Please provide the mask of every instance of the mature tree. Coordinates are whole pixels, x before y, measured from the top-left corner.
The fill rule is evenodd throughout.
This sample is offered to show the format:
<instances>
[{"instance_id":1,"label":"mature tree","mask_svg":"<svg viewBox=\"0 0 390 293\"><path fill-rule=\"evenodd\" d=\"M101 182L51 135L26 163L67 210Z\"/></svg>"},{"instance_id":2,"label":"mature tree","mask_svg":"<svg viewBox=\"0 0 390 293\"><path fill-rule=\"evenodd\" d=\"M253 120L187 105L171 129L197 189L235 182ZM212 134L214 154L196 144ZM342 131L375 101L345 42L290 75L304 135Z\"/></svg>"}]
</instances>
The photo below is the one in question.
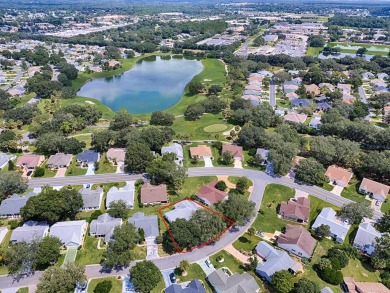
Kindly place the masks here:
<instances>
[{"instance_id":1,"label":"mature tree","mask_svg":"<svg viewBox=\"0 0 390 293\"><path fill-rule=\"evenodd\" d=\"M135 266L131 268L130 273L132 282L137 292L150 293L157 285L162 279L161 273L157 266L151 261L145 260L141 262L138 262Z\"/></svg>"},{"instance_id":2,"label":"mature tree","mask_svg":"<svg viewBox=\"0 0 390 293\"><path fill-rule=\"evenodd\" d=\"M245 224L254 214L255 203L251 201L248 201L246 197L240 194L230 194L228 199L222 202L216 204L216 207L219 212L236 223L236 225L241 226Z\"/></svg>"},{"instance_id":3,"label":"mature tree","mask_svg":"<svg viewBox=\"0 0 390 293\"><path fill-rule=\"evenodd\" d=\"M236 184L236 189L239 193L243 194L247 191L250 186L250 180L246 177L239 177Z\"/></svg>"},{"instance_id":4,"label":"mature tree","mask_svg":"<svg viewBox=\"0 0 390 293\"><path fill-rule=\"evenodd\" d=\"M339 212L339 216L346 218L348 218L352 223L357 224L361 222L361 220L365 217L370 219L373 215L373 209L368 205L364 203L355 202L343 206L341 211Z\"/></svg>"},{"instance_id":5,"label":"mature tree","mask_svg":"<svg viewBox=\"0 0 390 293\"><path fill-rule=\"evenodd\" d=\"M341 269L347 266L349 262L349 259L346 253L342 250L335 247L332 247L328 252L328 257L330 258L334 258L338 260Z\"/></svg>"},{"instance_id":6,"label":"mature tree","mask_svg":"<svg viewBox=\"0 0 390 293\"><path fill-rule=\"evenodd\" d=\"M139 234L134 226L126 221L120 226L115 227L113 234L114 239L110 241L106 250L103 254L104 259L102 263L103 266L110 269L117 267L127 266L133 258L133 252L131 251L140 240Z\"/></svg>"},{"instance_id":7,"label":"mature tree","mask_svg":"<svg viewBox=\"0 0 390 293\"><path fill-rule=\"evenodd\" d=\"M382 232L389 232L390 230L390 211L386 211L388 212L384 213L382 217L376 225L378 230Z\"/></svg>"},{"instance_id":8,"label":"mature tree","mask_svg":"<svg viewBox=\"0 0 390 293\"><path fill-rule=\"evenodd\" d=\"M35 143L38 152L45 154L53 154L58 152L62 152L72 154L77 154L82 151L83 148L85 148L86 144L84 141L80 141L73 137L67 138L60 134L52 132L48 132L40 135Z\"/></svg>"},{"instance_id":9,"label":"mature tree","mask_svg":"<svg viewBox=\"0 0 390 293\"><path fill-rule=\"evenodd\" d=\"M188 86L189 92L189 93L193 95L193 94L197 94L203 92L205 88L204 89L204 85L201 82L197 81L192 81L194 82L190 82Z\"/></svg>"},{"instance_id":10,"label":"mature tree","mask_svg":"<svg viewBox=\"0 0 390 293\"><path fill-rule=\"evenodd\" d=\"M112 286L112 281L110 280L105 280L103 281L98 283L95 288L94 287L93 293L110 293Z\"/></svg>"},{"instance_id":11,"label":"mature tree","mask_svg":"<svg viewBox=\"0 0 390 293\"><path fill-rule=\"evenodd\" d=\"M183 273L181 274L185 274L190 265L191 264L187 261L189 260L183 259L179 264L178 269L179 267L179 270Z\"/></svg>"},{"instance_id":12,"label":"mature tree","mask_svg":"<svg viewBox=\"0 0 390 293\"><path fill-rule=\"evenodd\" d=\"M315 160L316 159L309 158L304 160L300 161L300 163L296 168L295 173L295 177L297 180L305 182L316 185L321 185L329 181L328 177L325 176L325 171L326 171L322 164Z\"/></svg>"},{"instance_id":13,"label":"mature tree","mask_svg":"<svg viewBox=\"0 0 390 293\"><path fill-rule=\"evenodd\" d=\"M311 35L308 40L309 44L309 46L314 47L324 47L325 43L325 42L322 36L318 35Z\"/></svg>"},{"instance_id":14,"label":"mature tree","mask_svg":"<svg viewBox=\"0 0 390 293\"><path fill-rule=\"evenodd\" d=\"M175 133L171 128L167 127L160 128L156 127L149 127L141 130L140 135L140 139L141 139L149 146L152 151L160 151L163 145L166 143L171 141ZM133 141L129 141L130 144Z\"/></svg>"},{"instance_id":15,"label":"mature tree","mask_svg":"<svg viewBox=\"0 0 390 293\"><path fill-rule=\"evenodd\" d=\"M228 165L232 163L233 163L234 159L234 158L231 152L230 151L227 151L223 152L220 159L221 161L224 165Z\"/></svg>"},{"instance_id":16,"label":"mature tree","mask_svg":"<svg viewBox=\"0 0 390 293\"><path fill-rule=\"evenodd\" d=\"M184 114L185 119L188 120L194 121L200 118L205 111L205 110L204 106L200 103L192 103L194 104L190 104L185 111Z\"/></svg>"},{"instance_id":17,"label":"mature tree","mask_svg":"<svg viewBox=\"0 0 390 293\"><path fill-rule=\"evenodd\" d=\"M226 221L220 216L207 210L203 209L199 209L194 212L191 217L191 221L199 226L199 233L198 237L201 243L205 243L213 239L223 232L227 226ZM207 225L204 224L207 223Z\"/></svg>"},{"instance_id":18,"label":"mature tree","mask_svg":"<svg viewBox=\"0 0 390 293\"><path fill-rule=\"evenodd\" d=\"M330 234L330 227L327 225L323 225L323 224L321 225L315 229L315 235L319 238L321 239L329 236Z\"/></svg>"},{"instance_id":19,"label":"mature tree","mask_svg":"<svg viewBox=\"0 0 390 293\"><path fill-rule=\"evenodd\" d=\"M133 118L131 114L126 110L124 109L120 109L119 112L116 113L114 118L110 123L109 129L115 131L127 128L133 124Z\"/></svg>"},{"instance_id":20,"label":"mature tree","mask_svg":"<svg viewBox=\"0 0 390 293\"><path fill-rule=\"evenodd\" d=\"M67 77L67 79L72 80L76 79L78 75L78 71L74 65L72 64L64 63L62 63L58 65L59 69L59 71Z\"/></svg>"},{"instance_id":21,"label":"mature tree","mask_svg":"<svg viewBox=\"0 0 390 293\"><path fill-rule=\"evenodd\" d=\"M60 267L54 266L47 269L43 274L37 286L37 293L65 293L74 292L77 284L85 283L86 281L85 271L84 267L69 263L64 266Z\"/></svg>"},{"instance_id":22,"label":"mature tree","mask_svg":"<svg viewBox=\"0 0 390 293\"><path fill-rule=\"evenodd\" d=\"M295 293L319 293L321 289L317 283L311 280L305 278L301 278L295 285L293 291Z\"/></svg>"},{"instance_id":23,"label":"mature tree","mask_svg":"<svg viewBox=\"0 0 390 293\"><path fill-rule=\"evenodd\" d=\"M41 114L41 112L37 106L38 105L31 104L27 104L23 106L16 108L17 107L8 110L4 112L4 117L6 121L12 120L15 121L19 121L24 125L31 124L32 121L34 117L40 114Z\"/></svg>"},{"instance_id":24,"label":"mature tree","mask_svg":"<svg viewBox=\"0 0 390 293\"><path fill-rule=\"evenodd\" d=\"M180 218L170 223L170 230L180 250L191 249L201 243L200 239L201 235L201 229L198 224L192 221L188 221ZM176 248L172 244L172 240L169 233L167 231L164 235L163 247L166 252L171 253L175 252Z\"/></svg>"},{"instance_id":25,"label":"mature tree","mask_svg":"<svg viewBox=\"0 0 390 293\"><path fill-rule=\"evenodd\" d=\"M208 93L212 95L216 95L222 91L223 87L220 85L219 85L214 84L210 86L208 90Z\"/></svg>"},{"instance_id":26,"label":"mature tree","mask_svg":"<svg viewBox=\"0 0 390 293\"><path fill-rule=\"evenodd\" d=\"M118 201L113 201L110 203L108 212L112 217L117 218L121 218L123 219L127 218L128 214L128 211L127 206L125 201L121 200L116 200Z\"/></svg>"},{"instance_id":27,"label":"mature tree","mask_svg":"<svg viewBox=\"0 0 390 293\"><path fill-rule=\"evenodd\" d=\"M97 132L92 134L91 146L96 150L100 152L104 152L108 150L111 146L115 138L115 132L111 130L102 130L104 131Z\"/></svg>"},{"instance_id":28,"label":"mature tree","mask_svg":"<svg viewBox=\"0 0 390 293\"><path fill-rule=\"evenodd\" d=\"M226 185L225 181L221 180L217 182L215 186L215 188L219 189L217 190L225 191L227 189L227 185Z\"/></svg>"},{"instance_id":29,"label":"mature tree","mask_svg":"<svg viewBox=\"0 0 390 293\"><path fill-rule=\"evenodd\" d=\"M28 275L33 274L36 268L36 264L35 260L39 247L38 241L27 242L22 242L12 244L6 252L5 257L5 262L8 269L10 275L12 275L17 278L21 275L27 274Z\"/></svg>"},{"instance_id":30,"label":"mature tree","mask_svg":"<svg viewBox=\"0 0 390 293\"><path fill-rule=\"evenodd\" d=\"M282 270L274 273L272 276L271 284L274 290L278 293L288 293L292 290L294 286L294 282L292 274L288 271L286 270Z\"/></svg>"},{"instance_id":31,"label":"mature tree","mask_svg":"<svg viewBox=\"0 0 390 293\"><path fill-rule=\"evenodd\" d=\"M56 262L60 255L60 250L62 246L62 243L60 239L56 237L50 236L45 236L39 243L38 250L36 256L35 262L38 269L43 269L47 267L50 263L52 263Z\"/></svg>"},{"instance_id":32,"label":"mature tree","mask_svg":"<svg viewBox=\"0 0 390 293\"><path fill-rule=\"evenodd\" d=\"M175 119L175 116L172 114L166 113L159 111L155 112L153 112L151 116L150 123L152 125L171 126L173 123Z\"/></svg>"},{"instance_id":33,"label":"mature tree","mask_svg":"<svg viewBox=\"0 0 390 293\"><path fill-rule=\"evenodd\" d=\"M201 103L204 109L204 112L209 113L217 114L221 112L227 107L227 103L222 99L216 96L211 96L201 102Z\"/></svg>"},{"instance_id":34,"label":"mature tree","mask_svg":"<svg viewBox=\"0 0 390 293\"><path fill-rule=\"evenodd\" d=\"M22 177L22 174L18 172L11 171L9 172L0 172L0 200L3 200L9 196L15 193L20 193L24 192L27 188L27 181L26 179Z\"/></svg>"},{"instance_id":35,"label":"mature tree","mask_svg":"<svg viewBox=\"0 0 390 293\"><path fill-rule=\"evenodd\" d=\"M21 208L21 215L24 220L46 221L51 224L68 218L73 219L83 205L83 201L79 192L73 189L68 189L64 188L59 191L53 189L49 187L43 189L39 195L29 198L25 206Z\"/></svg>"},{"instance_id":36,"label":"mature tree","mask_svg":"<svg viewBox=\"0 0 390 293\"><path fill-rule=\"evenodd\" d=\"M126 170L130 172L145 172L146 169L149 164L149 163L153 161L154 157L150 150L149 146L144 143L129 143L127 146L127 150L125 158Z\"/></svg>"},{"instance_id":37,"label":"mature tree","mask_svg":"<svg viewBox=\"0 0 390 293\"><path fill-rule=\"evenodd\" d=\"M371 262L375 269L383 269L390 270L390 235L389 233L385 233L381 235L383 236L376 239L375 251L371 257Z\"/></svg>"},{"instance_id":38,"label":"mature tree","mask_svg":"<svg viewBox=\"0 0 390 293\"><path fill-rule=\"evenodd\" d=\"M367 48L363 47L359 48L358 48L356 52L356 55L361 56L362 56L367 52Z\"/></svg>"},{"instance_id":39,"label":"mature tree","mask_svg":"<svg viewBox=\"0 0 390 293\"><path fill-rule=\"evenodd\" d=\"M256 269L258 265L258 260L256 256L253 256L249 258L249 261L248 268L251 272L252 271Z\"/></svg>"},{"instance_id":40,"label":"mature tree","mask_svg":"<svg viewBox=\"0 0 390 293\"><path fill-rule=\"evenodd\" d=\"M247 149L251 148L255 148L259 146L260 146L260 142L265 132L264 128L249 125L249 126L246 125L242 127L240 132L238 136L238 140L237 142L245 148Z\"/></svg>"},{"instance_id":41,"label":"mature tree","mask_svg":"<svg viewBox=\"0 0 390 293\"><path fill-rule=\"evenodd\" d=\"M13 109L16 105L18 101L16 100L18 99L13 99L11 95L7 92L1 89L0 90L0 110L6 110Z\"/></svg>"}]
</instances>

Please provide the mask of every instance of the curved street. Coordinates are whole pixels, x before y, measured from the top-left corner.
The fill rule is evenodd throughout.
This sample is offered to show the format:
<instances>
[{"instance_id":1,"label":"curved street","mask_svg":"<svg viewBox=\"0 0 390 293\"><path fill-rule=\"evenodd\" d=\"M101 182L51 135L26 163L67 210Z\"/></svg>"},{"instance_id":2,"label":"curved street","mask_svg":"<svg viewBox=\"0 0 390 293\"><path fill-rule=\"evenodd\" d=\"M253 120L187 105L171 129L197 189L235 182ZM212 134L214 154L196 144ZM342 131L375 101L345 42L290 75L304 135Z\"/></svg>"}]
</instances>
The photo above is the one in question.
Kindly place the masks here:
<instances>
[{"instance_id":1,"label":"curved street","mask_svg":"<svg viewBox=\"0 0 390 293\"><path fill-rule=\"evenodd\" d=\"M199 168L189 168L188 173L188 177L209 176L214 176L218 175L227 176L247 176L253 183L253 190L248 198L256 204L255 211L259 210L266 185L274 183L286 186L306 192L320 199L340 207L352 201L317 187L304 184L299 184L287 177L283 177L271 176L258 170L242 169L227 167L212 167L208 168L203 167ZM152 260L161 270L175 268L182 259L186 259L190 262L194 262L208 257L223 249L228 245L237 240L252 224L256 217L254 217L244 226L236 229L232 229L224 234L215 244L205 246L187 253L173 255ZM89 184L116 182L122 182L142 178L142 174L129 174L114 173L107 174L84 176L78 176L54 178L31 179L29 182L29 188L35 188L47 185L52 186L59 186ZM37 272L32 276L21 279L18 283L10 276L0 276L0 288L6 288L32 286L37 284L43 272ZM101 265L86 265L86 274L88 279L107 276L109 275L114 276L124 275L128 272L128 268L119 271L101 272ZM380 218L383 214L379 212L375 212L373 217Z\"/></svg>"}]
</instances>

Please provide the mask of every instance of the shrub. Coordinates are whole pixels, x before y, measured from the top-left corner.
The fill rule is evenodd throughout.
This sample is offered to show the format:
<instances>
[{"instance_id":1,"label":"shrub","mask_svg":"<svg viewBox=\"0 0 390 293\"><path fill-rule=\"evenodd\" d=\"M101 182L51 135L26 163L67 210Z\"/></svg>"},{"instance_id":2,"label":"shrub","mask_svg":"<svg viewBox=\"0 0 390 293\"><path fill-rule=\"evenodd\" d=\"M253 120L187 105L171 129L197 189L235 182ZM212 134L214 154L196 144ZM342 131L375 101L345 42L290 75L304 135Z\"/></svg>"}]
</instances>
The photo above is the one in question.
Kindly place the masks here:
<instances>
[{"instance_id":1,"label":"shrub","mask_svg":"<svg viewBox=\"0 0 390 293\"><path fill-rule=\"evenodd\" d=\"M332 257L328 259L331 261L332 267L335 270L340 270L341 268L341 267L339 259L337 259L336 257Z\"/></svg>"},{"instance_id":2,"label":"shrub","mask_svg":"<svg viewBox=\"0 0 390 293\"><path fill-rule=\"evenodd\" d=\"M339 261L340 267L341 268L343 268L347 266L349 262L349 259L345 252L337 248L332 247L328 252L328 257L331 258L335 258Z\"/></svg>"},{"instance_id":3,"label":"shrub","mask_svg":"<svg viewBox=\"0 0 390 293\"><path fill-rule=\"evenodd\" d=\"M213 142L212 143L212 147L217 148L215 149L221 150L222 148L222 142L220 141L215 141Z\"/></svg>"},{"instance_id":4,"label":"shrub","mask_svg":"<svg viewBox=\"0 0 390 293\"><path fill-rule=\"evenodd\" d=\"M388 271L384 272L380 275L380 276L382 280L382 282L386 287L390 289L390 272Z\"/></svg>"},{"instance_id":5,"label":"shrub","mask_svg":"<svg viewBox=\"0 0 390 293\"><path fill-rule=\"evenodd\" d=\"M9 220L8 223L10 226L10 227L12 230L17 228L19 225L19 221L15 220Z\"/></svg>"},{"instance_id":6,"label":"shrub","mask_svg":"<svg viewBox=\"0 0 390 293\"><path fill-rule=\"evenodd\" d=\"M325 270L320 271L320 276L324 281L333 285L338 285L342 283L343 281L343 276L342 272L338 270L334 270L330 268L323 269Z\"/></svg>"},{"instance_id":7,"label":"shrub","mask_svg":"<svg viewBox=\"0 0 390 293\"><path fill-rule=\"evenodd\" d=\"M43 177L45 174L45 169L41 167L36 167L35 171L34 172L33 177Z\"/></svg>"},{"instance_id":8,"label":"shrub","mask_svg":"<svg viewBox=\"0 0 390 293\"><path fill-rule=\"evenodd\" d=\"M112 281L108 280L104 280L104 281L98 283L94 289L93 293L109 293L112 287Z\"/></svg>"},{"instance_id":9,"label":"shrub","mask_svg":"<svg viewBox=\"0 0 390 293\"><path fill-rule=\"evenodd\" d=\"M215 188L219 189L217 190L225 191L227 188L227 186L225 182L221 180L217 182L215 186Z\"/></svg>"},{"instance_id":10,"label":"shrub","mask_svg":"<svg viewBox=\"0 0 390 293\"><path fill-rule=\"evenodd\" d=\"M157 244L161 244L163 241L163 237L160 235L156 237L156 242Z\"/></svg>"},{"instance_id":11,"label":"shrub","mask_svg":"<svg viewBox=\"0 0 390 293\"><path fill-rule=\"evenodd\" d=\"M89 222L93 221L91 220L96 220L101 214L102 216L102 212L99 210L97 210L93 212L90 217Z\"/></svg>"}]
</instances>

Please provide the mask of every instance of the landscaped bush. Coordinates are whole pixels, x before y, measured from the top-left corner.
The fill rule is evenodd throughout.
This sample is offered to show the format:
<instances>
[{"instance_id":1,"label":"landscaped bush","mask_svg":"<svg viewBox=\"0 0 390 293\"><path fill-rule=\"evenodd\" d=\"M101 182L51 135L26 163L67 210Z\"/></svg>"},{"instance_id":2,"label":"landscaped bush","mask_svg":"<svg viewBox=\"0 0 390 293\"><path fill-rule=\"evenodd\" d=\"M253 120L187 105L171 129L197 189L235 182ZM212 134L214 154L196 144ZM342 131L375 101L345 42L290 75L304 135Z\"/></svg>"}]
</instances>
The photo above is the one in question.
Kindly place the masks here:
<instances>
[{"instance_id":1,"label":"landscaped bush","mask_svg":"<svg viewBox=\"0 0 390 293\"><path fill-rule=\"evenodd\" d=\"M45 174L45 169L41 167L36 167L35 171L34 172L33 177L43 177Z\"/></svg>"},{"instance_id":2,"label":"landscaped bush","mask_svg":"<svg viewBox=\"0 0 390 293\"><path fill-rule=\"evenodd\" d=\"M90 217L89 222L93 221L91 220L96 220L101 214L102 216L102 212L99 210L97 210L93 212Z\"/></svg>"},{"instance_id":3,"label":"landscaped bush","mask_svg":"<svg viewBox=\"0 0 390 293\"><path fill-rule=\"evenodd\" d=\"M343 281L343 276L342 272L338 270L334 270L333 268L325 268L324 270L320 271L320 277L326 282L330 284L337 285L341 284Z\"/></svg>"},{"instance_id":4,"label":"landscaped bush","mask_svg":"<svg viewBox=\"0 0 390 293\"><path fill-rule=\"evenodd\" d=\"M104 280L104 281L98 283L94 289L93 293L109 293L112 287L112 281L108 280Z\"/></svg>"},{"instance_id":5,"label":"landscaped bush","mask_svg":"<svg viewBox=\"0 0 390 293\"><path fill-rule=\"evenodd\" d=\"M331 261L332 267L335 270L339 270L341 269L340 262L336 257L332 257L328 259Z\"/></svg>"},{"instance_id":6,"label":"landscaped bush","mask_svg":"<svg viewBox=\"0 0 390 293\"><path fill-rule=\"evenodd\" d=\"M219 189L217 190L225 191L227 188L227 186L225 182L221 180L222 181L218 181L215 186L215 188Z\"/></svg>"},{"instance_id":7,"label":"landscaped bush","mask_svg":"<svg viewBox=\"0 0 390 293\"><path fill-rule=\"evenodd\" d=\"M19 226L19 222L16 220L9 220L8 223L10 226L10 227L12 230L17 228Z\"/></svg>"},{"instance_id":8,"label":"landscaped bush","mask_svg":"<svg viewBox=\"0 0 390 293\"><path fill-rule=\"evenodd\" d=\"M340 267L341 268L343 268L347 266L349 262L349 259L345 252L337 248L331 248L328 252L328 257L331 258L335 258L339 261Z\"/></svg>"}]
</instances>

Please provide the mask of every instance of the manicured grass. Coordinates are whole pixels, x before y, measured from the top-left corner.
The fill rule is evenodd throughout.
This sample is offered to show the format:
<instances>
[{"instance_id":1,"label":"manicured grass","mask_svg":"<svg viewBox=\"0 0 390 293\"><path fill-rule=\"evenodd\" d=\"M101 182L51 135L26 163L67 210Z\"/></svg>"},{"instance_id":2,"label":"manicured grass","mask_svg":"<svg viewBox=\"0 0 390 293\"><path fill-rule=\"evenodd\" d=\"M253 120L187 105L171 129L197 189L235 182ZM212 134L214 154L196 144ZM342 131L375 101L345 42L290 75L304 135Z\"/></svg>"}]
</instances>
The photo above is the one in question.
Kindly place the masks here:
<instances>
[{"instance_id":1,"label":"manicured grass","mask_svg":"<svg viewBox=\"0 0 390 293\"><path fill-rule=\"evenodd\" d=\"M318 55L323 49L323 47L308 47L307 51L306 52L306 56L318 56Z\"/></svg>"},{"instance_id":2,"label":"manicured grass","mask_svg":"<svg viewBox=\"0 0 390 293\"><path fill-rule=\"evenodd\" d=\"M233 167L234 165L233 161L232 163L227 165L222 162L221 159L222 157L220 153L221 151L214 147L211 147L212 152L213 156L213 166L228 167Z\"/></svg>"},{"instance_id":3,"label":"manicured grass","mask_svg":"<svg viewBox=\"0 0 390 293\"><path fill-rule=\"evenodd\" d=\"M232 272L233 273L238 273L242 274L245 270L245 269L244 265L230 254L224 250L223 250L210 257L210 259L212 263L216 269L224 267L228 267ZM221 264L215 259L219 256L223 256L224 260Z\"/></svg>"},{"instance_id":4,"label":"manicured grass","mask_svg":"<svg viewBox=\"0 0 390 293\"><path fill-rule=\"evenodd\" d=\"M367 48L367 50L366 54L370 55L387 56L390 48L390 45L376 44L356 43L336 42L329 42L327 45L330 47L340 47L340 52L345 53L352 53L352 54L356 53L357 49L362 47Z\"/></svg>"},{"instance_id":5,"label":"manicured grass","mask_svg":"<svg viewBox=\"0 0 390 293\"><path fill-rule=\"evenodd\" d=\"M103 252L106 250L102 249L98 249L97 246L98 242L98 238L93 237L89 235L89 230L86 236L83 247L78 251L76 258L76 263L80 265L99 264L103 257L102 258ZM103 248L104 246L104 240L100 240L102 241L100 243Z\"/></svg>"},{"instance_id":6,"label":"manicured grass","mask_svg":"<svg viewBox=\"0 0 390 293\"><path fill-rule=\"evenodd\" d=\"M106 280L112 281L112 287L110 291L110 293L121 293L122 291L122 281L116 277L104 277L106 278L101 278L93 279L91 280L88 286L87 292L89 293L93 293L95 288L97 285L99 283Z\"/></svg>"},{"instance_id":7,"label":"manicured grass","mask_svg":"<svg viewBox=\"0 0 390 293\"><path fill-rule=\"evenodd\" d=\"M286 226L287 222L277 217L277 210L282 200L283 201L287 201L295 195L294 189L280 185L276 184L269 184L266 188L264 193L260 211L261 209L262 213L259 212L253 226L257 231L273 233L276 231L281 231L282 228Z\"/></svg>"},{"instance_id":8,"label":"manicured grass","mask_svg":"<svg viewBox=\"0 0 390 293\"><path fill-rule=\"evenodd\" d=\"M117 168L110 163L106 157L106 154L103 154L100 159L99 163L99 167L98 170L95 171L95 174L115 173Z\"/></svg>"},{"instance_id":9,"label":"manicured grass","mask_svg":"<svg viewBox=\"0 0 390 293\"><path fill-rule=\"evenodd\" d=\"M87 168L79 168L77 165L77 163L76 156L74 156L71 165L67 168L66 175L67 176L81 176L86 174L87 170Z\"/></svg>"},{"instance_id":10,"label":"manicured grass","mask_svg":"<svg viewBox=\"0 0 390 293\"><path fill-rule=\"evenodd\" d=\"M265 171L267 166L261 165L260 166L251 164L250 161L253 157L250 155L249 154L247 150L245 151L244 152L244 157L243 168L248 169L252 169L256 170Z\"/></svg>"},{"instance_id":11,"label":"manicured grass","mask_svg":"<svg viewBox=\"0 0 390 293\"><path fill-rule=\"evenodd\" d=\"M379 275L381 274L377 271L367 262L356 259L350 259L348 265L344 268L342 270L343 275L347 277L352 277L358 282L379 282L380 280Z\"/></svg>"},{"instance_id":12,"label":"manicured grass","mask_svg":"<svg viewBox=\"0 0 390 293\"><path fill-rule=\"evenodd\" d=\"M205 132L212 133L219 132L223 131L227 129L227 126L224 124L211 124L213 125L206 126L204 129Z\"/></svg>"},{"instance_id":13,"label":"manicured grass","mask_svg":"<svg viewBox=\"0 0 390 293\"><path fill-rule=\"evenodd\" d=\"M77 96L77 97L70 99L61 99L61 106L64 107L70 104L90 105L95 107L102 112L102 118L105 119L112 119L116 113L107 106L98 100L96 99L84 97Z\"/></svg>"},{"instance_id":14,"label":"manicured grass","mask_svg":"<svg viewBox=\"0 0 390 293\"><path fill-rule=\"evenodd\" d=\"M187 120L183 117L176 118L171 128L175 131L177 138L185 137L191 140L225 140L223 133L234 126L224 121L221 114L211 114L203 114L201 118L195 121L191 121ZM217 131L210 132L210 130L206 131L207 127L212 126L212 130L215 125L225 126L225 128Z\"/></svg>"},{"instance_id":15,"label":"manicured grass","mask_svg":"<svg viewBox=\"0 0 390 293\"><path fill-rule=\"evenodd\" d=\"M87 133L85 134L81 134L73 136L70 137L73 137L79 141L87 143L86 144L85 150L86 149L90 149L91 147L92 134L91 133Z\"/></svg>"},{"instance_id":16,"label":"manicured grass","mask_svg":"<svg viewBox=\"0 0 390 293\"><path fill-rule=\"evenodd\" d=\"M190 265L190 266L187 270L187 275L185 276L179 275L177 269L175 273L177 279L177 283L180 283L189 282L195 279L200 280L203 284L205 287L207 292L212 292L212 290L209 285L206 281L206 275L202 269L197 263L194 263Z\"/></svg>"},{"instance_id":17,"label":"manicured grass","mask_svg":"<svg viewBox=\"0 0 390 293\"><path fill-rule=\"evenodd\" d=\"M277 99L276 102L277 106L283 108L289 108L291 104L292 103L288 100L281 99Z\"/></svg>"},{"instance_id":18,"label":"manicured grass","mask_svg":"<svg viewBox=\"0 0 390 293\"><path fill-rule=\"evenodd\" d=\"M381 207L381 211L384 213L386 212L390 212L390 200L387 200L387 202L382 203Z\"/></svg>"},{"instance_id":19,"label":"manicured grass","mask_svg":"<svg viewBox=\"0 0 390 293\"><path fill-rule=\"evenodd\" d=\"M29 288L27 287L22 287L24 288L20 288L17 292L18 293L28 293L29 292Z\"/></svg>"},{"instance_id":20,"label":"manicured grass","mask_svg":"<svg viewBox=\"0 0 390 293\"><path fill-rule=\"evenodd\" d=\"M225 70L225 66L220 60L216 59L203 59L201 61L203 65L203 70L191 80L201 82L206 85L218 84L221 85L226 82ZM172 107L164 111L172 114L177 115L183 114L186 109L188 105L193 103L198 102L206 98L205 94L201 94L193 95L189 94L188 85L187 85L184 91L182 99Z\"/></svg>"},{"instance_id":21,"label":"manicured grass","mask_svg":"<svg viewBox=\"0 0 390 293\"><path fill-rule=\"evenodd\" d=\"M157 286L156 287L152 289L151 293L162 293L165 288L166 287L163 279L157 284Z\"/></svg>"},{"instance_id":22,"label":"manicured grass","mask_svg":"<svg viewBox=\"0 0 390 293\"><path fill-rule=\"evenodd\" d=\"M323 208L328 207L330 207L336 211L340 210L341 208L334 205L326 202L311 195L309 195L310 205L310 210L309 225L311 226L314 222L314 221Z\"/></svg>"},{"instance_id":23,"label":"manicured grass","mask_svg":"<svg viewBox=\"0 0 390 293\"><path fill-rule=\"evenodd\" d=\"M328 183L326 183L321 186L320 187L325 190L330 191L332 191L334 187L334 186Z\"/></svg>"},{"instance_id":24,"label":"manicured grass","mask_svg":"<svg viewBox=\"0 0 390 293\"><path fill-rule=\"evenodd\" d=\"M17 108L20 107L24 106L27 102L35 96L35 93L30 93L24 96L16 98L19 100L16 106Z\"/></svg>"},{"instance_id":25,"label":"manicured grass","mask_svg":"<svg viewBox=\"0 0 390 293\"><path fill-rule=\"evenodd\" d=\"M360 181L359 181L355 178L353 178L348 186L349 187L344 188L341 194L341 196L349 199L356 202L363 202L369 204L369 201L366 200L364 195L361 194L357 192L360 185Z\"/></svg>"},{"instance_id":26,"label":"manicured grass","mask_svg":"<svg viewBox=\"0 0 390 293\"><path fill-rule=\"evenodd\" d=\"M262 240L261 238L255 235L252 235L252 236L247 233L246 233L240 237L233 243L233 247L242 252L245 251L243 252L251 253L255 247L258 243L258 242Z\"/></svg>"}]
</instances>

